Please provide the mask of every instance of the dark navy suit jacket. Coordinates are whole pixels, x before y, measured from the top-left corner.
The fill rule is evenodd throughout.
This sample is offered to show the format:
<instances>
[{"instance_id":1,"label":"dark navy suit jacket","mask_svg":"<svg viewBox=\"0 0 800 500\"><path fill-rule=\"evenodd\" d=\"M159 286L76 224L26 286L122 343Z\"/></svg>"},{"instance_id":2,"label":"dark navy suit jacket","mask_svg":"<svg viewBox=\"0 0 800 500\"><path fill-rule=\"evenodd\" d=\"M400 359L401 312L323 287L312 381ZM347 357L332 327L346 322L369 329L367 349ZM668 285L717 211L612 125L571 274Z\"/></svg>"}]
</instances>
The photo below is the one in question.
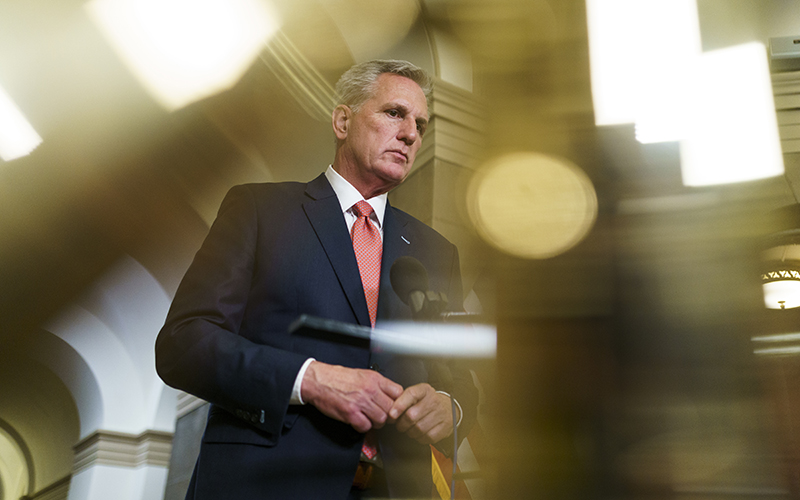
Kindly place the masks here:
<instances>
[{"instance_id":1,"label":"dark navy suit jacket","mask_svg":"<svg viewBox=\"0 0 800 500\"><path fill-rule=\"evenodd\" d=\"M357 368L375 366L368 342L336 336L289 334L288 327L301 313L369 327L368 312L352 244L337 197L323 174L309 183L248 184L231 188L207 237L181 283L156 344L156 370L166 383L213 403L187 499L346 498L359 458L363 436L344 423L328 418L311 406L288 405L292 388L301 365L309 356L323 362ZM438 233L407 214L388 205L384 218L384 240L378 319L410 319L410 312L389 286L389 269L396 258L407 254L420 260L429 272L430 290L446 292L451 304L461 306L462 292L457 249ZM379 444L392 496L425 497L430 494L430 451L388 425L379 431ZM473 420L478 397L468 371L453 371L449 388L428 374L427 361L385 357L381 372L405 386L425 381L440 389L452 391L464 408L465 421Z\"/></svg>"}]
</instances>

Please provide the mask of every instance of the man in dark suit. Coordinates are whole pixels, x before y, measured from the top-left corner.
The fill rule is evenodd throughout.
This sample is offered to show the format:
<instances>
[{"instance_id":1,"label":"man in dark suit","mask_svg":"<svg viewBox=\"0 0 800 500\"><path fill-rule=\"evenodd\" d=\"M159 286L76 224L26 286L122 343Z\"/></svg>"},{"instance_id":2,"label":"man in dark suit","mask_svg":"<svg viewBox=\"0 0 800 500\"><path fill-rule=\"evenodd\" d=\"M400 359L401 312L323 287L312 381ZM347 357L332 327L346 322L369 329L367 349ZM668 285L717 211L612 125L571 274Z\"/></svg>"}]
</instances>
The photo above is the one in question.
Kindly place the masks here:
<instances>
[{"instance_id":1,"label":"man in dark suit","mask_svg":"<svg viewBox=\"0 0 800 500\"><path fill-rule=\"evenodd\" d=\"M431 85L429 77L415 65L401 61L373 61L352 67L337 84L340 101L331 118L337 144L334 162L325 173L308 183L253 184L233 187L224 200L217 217L180 286L156 345L157 371L165 382L213 403L187 499L360 498L352 483L357 471L376 471L371 480L360 484L368 496L431 497L429 444L442 444L454 434L450 394L458 403L459 434L474 419L478 395L467 370L432 370L429 361L370 353L369 343L354 338L289 332L289 326L301 313L369 327L382 319L410 319L411 313L389 286L388 271L398 256L411 255L428 269L431 290L445 292L453 306L460 307L462 292L457 249L434 230L388 204L386 193L406 179L429 121L427 102ZM375 281L368 280L357 234L372 235L371 253L378 244Z\"/></svg>"}]
</instances>

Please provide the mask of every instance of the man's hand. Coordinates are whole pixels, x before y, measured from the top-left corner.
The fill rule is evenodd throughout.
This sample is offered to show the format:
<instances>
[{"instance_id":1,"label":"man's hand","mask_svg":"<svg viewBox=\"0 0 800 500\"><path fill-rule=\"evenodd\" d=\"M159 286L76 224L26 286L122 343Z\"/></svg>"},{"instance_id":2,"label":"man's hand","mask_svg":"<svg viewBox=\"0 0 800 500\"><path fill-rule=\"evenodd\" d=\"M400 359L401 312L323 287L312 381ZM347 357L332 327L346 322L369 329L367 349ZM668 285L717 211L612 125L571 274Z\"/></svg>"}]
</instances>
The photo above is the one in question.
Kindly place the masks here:
<instances>
[{"instance_id":1,"label":"man's hand","mask_svg":"<svg viewBox=\"0 0 800 500\"><path fill-rule=\"evenodd\" d=\"M313 405L325 415L348 424L358 431L364 433L373 428L381 428L387 420L389 411L395 401L403 392L403 387L372 370L350 368L313 361L305 372L301 387L301 395L304 401Z\"/></svg>"},{"instance_id":2,"label":"man's hand","mask_svg":"<svg viewBox=\"0 0 800 500\"><path fill-rule=\"evenodd\" d=\"M408 387L395 401L389 412L389 423L395 423L397 429L423 444L433 444L451 435L453 431L453 423L450 397L437 393L427 382Z\"/></svg>"}]
</instances>

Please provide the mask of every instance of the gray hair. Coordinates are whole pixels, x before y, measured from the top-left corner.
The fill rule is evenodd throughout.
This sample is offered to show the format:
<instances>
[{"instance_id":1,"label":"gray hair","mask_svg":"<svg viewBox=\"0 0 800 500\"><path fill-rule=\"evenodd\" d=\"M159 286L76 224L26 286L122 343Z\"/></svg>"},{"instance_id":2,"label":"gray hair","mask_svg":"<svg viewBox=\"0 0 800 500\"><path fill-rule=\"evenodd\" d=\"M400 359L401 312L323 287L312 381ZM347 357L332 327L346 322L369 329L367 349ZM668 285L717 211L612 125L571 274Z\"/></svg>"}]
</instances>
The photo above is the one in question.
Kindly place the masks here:
<instances>
[{"instance_id":1,"label":"gray hair","mask_svg":"<svg viewBox=\"0 0 800 500\"><path fill-rule=\"evenodd\" d=\"M433 88L433 81L426 71L409 62L400 60L374 60L355 65L345 72L336 84L337 105L347 105L356 113L362 104L374 95L374 85L380 75L386 73L396 74L410 79L419 85L428 102Z\"/></svg>"}]
</instances>

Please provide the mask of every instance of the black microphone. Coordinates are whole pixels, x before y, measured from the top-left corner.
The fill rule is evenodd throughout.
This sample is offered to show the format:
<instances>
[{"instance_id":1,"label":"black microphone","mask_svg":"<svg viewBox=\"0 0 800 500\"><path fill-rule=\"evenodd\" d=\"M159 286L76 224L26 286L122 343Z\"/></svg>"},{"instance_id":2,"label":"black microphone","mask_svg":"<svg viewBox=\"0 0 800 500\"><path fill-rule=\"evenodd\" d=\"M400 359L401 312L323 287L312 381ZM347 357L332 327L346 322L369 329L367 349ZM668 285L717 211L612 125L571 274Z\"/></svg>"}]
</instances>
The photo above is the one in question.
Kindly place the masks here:
<instances>
[{"instance_id":1,"label":"black microphone","mask_svg":"<svg viewBox=\"0 0 800 500\"><path fill-rule=\"evenodd\" d=\"M440 319L447 305L447 299L445 293L436 293L429 290L428 272L420 261L410 256L402 256L395 261L390 270L390 281L395 292L402 301L411 308L412 316L415 320L430 320Z\"/></svg>"},{"instance_id":2,"label":"black microphone","mask_svg":"<svg viewBox=\"0 0 800 500\"><path fill-rule=\"evenodd\" d=\"M390 270L390 281L394 291L405 304L410 306L414 315L424 308L425 292L429 286L428 274L421 262L414 258L409 256L402 256L395 260Z\"/></svg>"}]
</instances>

